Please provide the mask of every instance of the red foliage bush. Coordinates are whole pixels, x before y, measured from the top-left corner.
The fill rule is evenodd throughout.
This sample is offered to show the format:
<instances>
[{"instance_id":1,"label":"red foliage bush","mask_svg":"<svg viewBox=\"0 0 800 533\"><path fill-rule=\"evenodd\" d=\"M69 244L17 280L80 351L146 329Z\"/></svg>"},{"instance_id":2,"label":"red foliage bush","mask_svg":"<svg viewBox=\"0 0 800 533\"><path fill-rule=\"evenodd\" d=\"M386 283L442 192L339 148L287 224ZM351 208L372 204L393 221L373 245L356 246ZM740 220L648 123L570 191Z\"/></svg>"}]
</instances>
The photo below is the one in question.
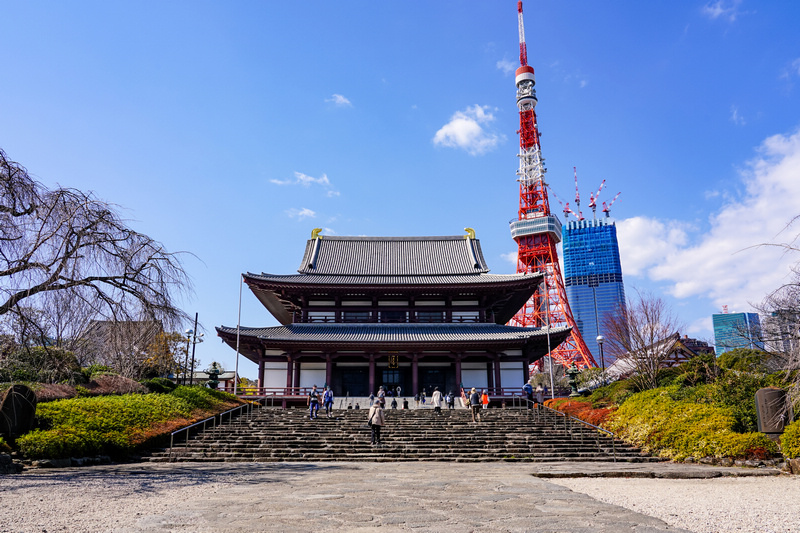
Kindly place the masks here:
<instances>
[{"instance_id":1,"label":"red foliage bush","mask_svg":"<svg viewBox=\"0 0 800 533\"><path fill-rule=\"evenodd\" d=\"M591 402L571 399L567 398L557 398L544 401L545 405L569 415L594 425L599 426L603 424L610 414L616 411L616 407L606 408L593 408Z\"/></svg>"}]
</instances>

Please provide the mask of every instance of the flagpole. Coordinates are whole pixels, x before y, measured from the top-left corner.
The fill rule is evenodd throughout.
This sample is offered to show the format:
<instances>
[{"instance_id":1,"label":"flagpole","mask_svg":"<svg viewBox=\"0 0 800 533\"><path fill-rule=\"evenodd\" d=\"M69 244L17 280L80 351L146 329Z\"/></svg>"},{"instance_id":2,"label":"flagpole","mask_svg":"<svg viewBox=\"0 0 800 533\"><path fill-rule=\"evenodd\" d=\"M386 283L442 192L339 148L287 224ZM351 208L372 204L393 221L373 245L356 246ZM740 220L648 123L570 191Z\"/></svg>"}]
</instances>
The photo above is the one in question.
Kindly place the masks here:
<instances>
[{"instance_id":1,"label":"flagpole","mask_svg":"<svg viewBox=\"0 0 800 533\"><path fill-rule=\"evenodd\" d=\"M238 383L239 379L238 374L239 363L240 343L240 334L241 314L242 294L243 276L240 275L240 285L239 296L238 313L237 326L236 349L235 376L234 374L234 395L238 395Z\"/></svg>"}]
</instances>

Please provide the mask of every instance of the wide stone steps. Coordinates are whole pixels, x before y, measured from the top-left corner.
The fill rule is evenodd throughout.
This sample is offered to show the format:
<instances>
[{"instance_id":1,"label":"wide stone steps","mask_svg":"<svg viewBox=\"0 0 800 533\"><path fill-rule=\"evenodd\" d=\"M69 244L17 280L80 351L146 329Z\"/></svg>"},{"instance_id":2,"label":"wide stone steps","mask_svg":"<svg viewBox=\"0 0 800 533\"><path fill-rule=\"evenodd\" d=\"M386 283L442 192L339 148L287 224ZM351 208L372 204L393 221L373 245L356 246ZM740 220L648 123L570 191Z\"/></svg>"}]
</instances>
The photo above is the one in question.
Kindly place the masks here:
<instances>
[{"instance_id":1,"label":"wide stone steps","mask_svg":"<svg viewBox=\"0 0 800 533\"><path fill-rule=\"evenodd\" d=\"M565 428L563 417L516 409L491 409L483 413L483 420L477 424L471 422L471 414L465 410L443 411L439 416L429 409L386 410L387 423L382 430L383 445L378 447L370 445L371 431L366 425L367 410L338 410L332 419L323 416L311 421L305 409L265 409L256 410L250 418L242 417L227 424L210 429L171 450L153 451L150 461L256 462L269 461L527 461L614 461L654 461L634 447L617 440L613 445L609 437L583 425L575 425Z\"/></svg>"}]
</instances>

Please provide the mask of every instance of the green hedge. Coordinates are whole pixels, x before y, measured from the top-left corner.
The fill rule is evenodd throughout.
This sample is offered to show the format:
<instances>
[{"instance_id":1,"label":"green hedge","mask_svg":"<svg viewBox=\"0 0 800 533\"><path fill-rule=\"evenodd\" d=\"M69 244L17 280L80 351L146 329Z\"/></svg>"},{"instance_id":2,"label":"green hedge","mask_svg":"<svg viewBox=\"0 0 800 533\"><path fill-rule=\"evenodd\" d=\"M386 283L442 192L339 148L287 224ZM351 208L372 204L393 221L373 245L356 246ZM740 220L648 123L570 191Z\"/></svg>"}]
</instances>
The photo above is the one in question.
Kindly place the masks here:
<instances>
[{"instance_id":1,"label":"green hedge","mask_svg":"<svg viewBox=\"0 0 800 533\"><path fill-rule=\"evenodd\" d=\"M114 455L131 452L139 445L152 438L176 429L191 419L197 410L212 410L236 399L231 395L198 387L178 387L169 394L134 394L115 396L73 398L40 404L37 409L39 428L18 438L16 442L22 452L29 458L57 458L105 454Z\"/></svg>"},{"instance_id":2,"label":"green hedge","mask_svg":"<svg viewBox=\"0 0 800 533\"><path fill-rule=\"evenodd\" d=\"M737 433L733 430L737 423L732 408L673 398L679 395L676 385L651 390L634 395L627 399L609 419L606 426L624 438L651 453L677 460L690 456L699 457L764 457L778 453L776 444L761 433Z\"/></svg>"},{"instance_id":3,"label":"green hedge","mask_svg":"<svg viewBox=\"0 0 800 533\"><path fill-rule=\"evenodd\" d=\"M800 457L800 420L798 420L788 425L787 425L781 437L781 448L784 456L788 458L795 458Z\"/></svg>"}]
</instances>

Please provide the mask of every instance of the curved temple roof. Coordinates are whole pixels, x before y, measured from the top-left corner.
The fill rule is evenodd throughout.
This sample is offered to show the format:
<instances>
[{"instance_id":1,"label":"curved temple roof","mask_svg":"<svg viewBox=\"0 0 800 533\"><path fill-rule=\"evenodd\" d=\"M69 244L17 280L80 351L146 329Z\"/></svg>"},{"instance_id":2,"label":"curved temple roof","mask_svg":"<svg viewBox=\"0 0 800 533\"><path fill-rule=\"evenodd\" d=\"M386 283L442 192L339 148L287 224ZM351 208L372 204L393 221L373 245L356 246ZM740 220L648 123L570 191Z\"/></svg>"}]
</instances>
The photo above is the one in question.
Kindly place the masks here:
<instances>
[{"instance_id":1,"label":"curved temple roof","mask_svg":"<svg viewBox=\"0 0 800 533\"><path fill-rule=\"evenodd\" d=\"M254 355L252 345L258 345L270 349L318 349L329 346L348 349L359 348L379 349L383 347L394 349L417 347L442 347L471 346L516 347L533 352L532 356L539 357L545 354L546 339L549 333L552 346L556 346L566 338L570 331L569 327L549 328L523 328L493 324L357 324L340 323L319 325L315 324L295 323L290 325L260 328L241 327L239 331L242 342L251 347L240 351L247 356ZM237 327L217 327L217 334L234 349L236 345Z\"/></svg>"},{"instance_id":2,"label":"curved temple roof","mask_svg":"<svg viewBox=\"0 0 800 533\"><path fill-rule=\"evenodd\" d=\"M306 274L337 275L364 275L381 276L408 275L412 276L485 273L490 271L482 255L479 240L461 236L425 237L349 237L321 236L307 242L306 250L298 272Z\"/></svg>"}]
</instances>

